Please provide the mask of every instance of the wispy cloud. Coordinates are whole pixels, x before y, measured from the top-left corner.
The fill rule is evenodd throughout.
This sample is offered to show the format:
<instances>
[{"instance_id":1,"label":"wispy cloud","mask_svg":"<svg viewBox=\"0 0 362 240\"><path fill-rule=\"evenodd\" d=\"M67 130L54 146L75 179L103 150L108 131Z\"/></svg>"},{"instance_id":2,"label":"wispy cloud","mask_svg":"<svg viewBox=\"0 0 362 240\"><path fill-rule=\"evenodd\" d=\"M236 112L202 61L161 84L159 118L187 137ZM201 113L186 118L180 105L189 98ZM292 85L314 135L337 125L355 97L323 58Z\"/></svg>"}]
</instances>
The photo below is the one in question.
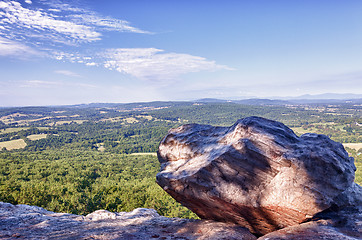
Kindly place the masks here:
<instances>
[{"instance_id":1,"label":"wispy cloud","mask_svg":"<svg viewBox=\"0 0 362 240\"><path fill-rule=\"evenodd\" d=\"M54 58L58 60L67 61L74 63L82 63L88 66L102 66L107 69L117 71L124 74L128 74L140 79L154 81L162 81L174 79L183 74L194 72L224 70L235 70L227 66L218 64L214 61L207 60L206 58L183 53L168 53L163 50L154 48L118 48L116 49L106 49L103 51L87 55L83 55L78 53L54 52Z\"/></svg>"},{"instance_id":2,"label":"wispy cloud","mask_svg":"<svg viewBox=\"0 0 362 240\"><path fill-rule=\"evenodd\" d=\"M8 35L16 39L20 37L37 38L41 40L45 38L48 40L57 41L69 44L80 42L90 42L100 40L101 33L98 32L89 26L87 26L60 19L60 17L53 14L50 14L40 8L35 10L23 7L19 2L0 2L0 9L4 12L0 13L2 17L1 22L8 31L13 31Z\"/></svg>"},{"instance_id":3,"label":"wispy cloud","mask_svg":"<svg viewBox=\"0 0 362 240\"><path fill-rule=\"evenodd\" d=\"M43 45L50 41L51 43L73 45L97 41L102 39L102 32L107 31L116 31L142 33L147 33L147 32L131 26L129 22L109 17L104 17L95 12L75 7L60 1L40 1L37 6L43 7L34 7L31 1L26 1L27 4L23 5L19 2L13 1L0 1L0 26L2 26L0 33L2 36L12 40L23 41L34 44Z\"/></svg>"},{"instance_id":4,"label":"wispy cloud","mask_svg":"<svg viewBox=\"0 0 362 240\"><path fill-rule=\"evenodd\" d=\"M26 58L27 57L36 55L40 56L44 54L32 48L20 43L10 40L7 39L0 36L0 56L14 56L22 58Z\"/></svg>"},{"instance_id":5,"label":"wispy cloud","mask_svg":"<svg viewBox=\"0 0 362 240\"><path fill-rule=\"evenodd\" d=\"M128 21L115 19L110 17L103 17L91 12L87 12L86 14L76 14L71 16L72 20L80 24L82 24L94 26L98 27L103 30L112 31L126 32L141 33L145 33L150 34L151 32L146 31L130 26L130 24Z\"/></svg>"},{"instance_id":6,"label":"wispy cloud","mask_svg":"<svg viewBox=\"0 0 362 240\"><path fill-rule=\"evenodd\" d=\"M101 15L93 11L76 6L61 0L30 0L19 2L6 0L0 2L0 56L38 55L42 54L57 60L83 64L87 66L102 66L107 69L113 70L145 80L163 81L175 78L183 74L202 71L231 70L226 66L217 64L213 61L202 57L184 53L165 52L164 50L155 48L122 48L106 49L96 52L85 48L89 43L102 40L103 33L108 31L127 32L146 34L151 33L132 26L127 21ZM80 75L69 71L59 70L54 73L76 77ZM83 46L74 51L73 46Z\"/></svg>"},{"instance_id":7,"label":"wispy cloud","mask_svg":"<svg viewBox=\"0 0 362 240\"><path fill-rule=\"evenodd\" d=\"M53 81L33 80L24 80L26 81L21 81L17 83L17 87L26 88L30 88L34 89L39 88L53 89L57 89L63 87L71 87L90 88L96 88L97 86L91 84L79 82L73 82L57 81Z\"/></svg>"},{"instance_id":8,"label":"wispy cloud","mask_svg":"<svg viewBox=\"0 0 362 240\"><path fill-rule=\"evenodd\" d=\"M69 12L68 18L73 22L84 25L98 27L99 30L114 31L127 32L142 33L146 33L150 34L151 32L139 29L131 26L129 22L125 20L116 19L112 17L107 16L103 16L93 11L81 8L75 7L69 4L59 0L42 0L43 3L51 7L51 10L55 12Z\"/></svg>"},{"instance_id":9,"label":"wispy cloud","mask_svg":"<svg viewBox=\"0 0 362 240\"><path fill-rule=\"evenodd\" d=\"M62 84L61 82L51 81L33 80L28 80L20 82L19 87L26 88L52 88L61 86Z\"/></svg>"},{"instance_id":10,"label":"wispy cloud","mask_svg":"<svg viewBox=\"0 0 362 240\"><path fill-rule=\"evenodd\" d=\"M109 49L101 54L104 58L104 67L112 70L116 70L122 73L126 73L142 79L151 80L160 80L171 79L186 73L204 71L213 71L222 69L231 70L231 68L223 65L219 65L214 62L201 57L188 54L178 53L168 53L163 50L154 48L121 48L117 49Z\"/></svg>"},{"instance_id":11,"label":"wispy cloud","mask_svg":"<svg viewBox=\"0 0 362 240\"><path fill-rule=\"evenodd\" d=\"M55 73L67 76L74 77L82 77L82 76L78 74L68 70L57 70L53 72L55 72Z\"/></svg>"}]
</instances>

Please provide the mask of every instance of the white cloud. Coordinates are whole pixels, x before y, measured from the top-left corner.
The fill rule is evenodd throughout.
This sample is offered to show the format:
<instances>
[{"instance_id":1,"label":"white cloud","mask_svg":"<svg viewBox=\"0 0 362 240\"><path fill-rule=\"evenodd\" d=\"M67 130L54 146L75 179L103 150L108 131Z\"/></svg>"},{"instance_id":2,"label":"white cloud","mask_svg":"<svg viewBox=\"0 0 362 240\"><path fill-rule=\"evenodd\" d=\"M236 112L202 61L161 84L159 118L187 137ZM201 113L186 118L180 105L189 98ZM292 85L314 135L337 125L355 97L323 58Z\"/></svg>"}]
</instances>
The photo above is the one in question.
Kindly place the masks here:
<instances>
[{"instance_id":1,"label":"white cloud","mask_svg":"<svg viewBox=\"0 0 362 240\"><path fill-rule=\"evenodd\" d=\"M73 22L89 26L93 26L98 28L98 30L117 31L123 32L146 33L151 33L131 26L128 21L117 19L111 17L103 16L93 11L75 7L71 6L71 5L58 0L47 0L43 3L53 8L48 9L54 12L70 12L68 18Z\"/></svg>"},{"instance_id":2,"label":"white cloud","mask_svg":"<svg viewBox=\"0 0 362 240\"><path fill-rule=\"evenodd\" d=\"M82 76L78 74L68 70L59 70L55 71L55 73L60 74L67 76L74 77L82 77Z\"/></svg>"},{"instance_id":3,"label":"white cloud","mask_svg":"<svg viewBox=\"0 0 362 240\"><path fill-rule=\"evenodd\" d=\"M32 48L20 43L13 41L0 37L0 56L12 56L23 57L21 58L27 57L31 55L39 55L37 56L43 55L43 54L37 51Z\"/></svg>"},{"instance_id":4,"label":"white cloud","mask_svg":"<svg viewBox=\"0 0 362 240\"><path fill-rule=\"evenodd\" d=\"M76 45L102 40L102 31L119 31L124 32L149 33L131 26L129 22L109 17L104 17L95 12L72 6L61 1L39 1L36 8L34 4L30 5L33 1L27 0L28 5L22 6L21 2L9 1L0 1L0 25L2 28L0 35L15 40L31 42L37 45L49 45L52 43L57 44Z\"/></svg>"},{"instance_id":5,"label":"white cloud","mask_svg":"<svg viewBox=\"0 0 362 240\"><path fill-rule=\"evenodd\" d=\"M55 37L64 43L68 41L69 43L74 42L90 42L100 40L101 34L88 26L72 23L74 22L57 19L55 15L49 14L41 9L35 10L25 8L18 2L1 2L0 7L5 13L1 21L13 30L17 29L22 34L29 37L40 35L44 31L48 35L48 39ZM38 34L34 34L35 31Z\"/></svg>"},{"instance_id":6,"label":"white cloud","mask_svg":"<svg viewBox=\"0 0 362 240\"><path fill-rule=\"evenodd\" d=\"M52 88L61 86L63 84L60 82L51 81L33 80L26 80L28 81L23 81L19 86L19 87L26 88Z\"/></svg>"},{"instance_id":7,"label":"white cloud","mask_svg":"<svg viewBox=\"0 0 362 240\"><path fill-rule=\"evenodd\" d=\"M93 57L87 56L83 56L82 54L76 53L71 53L55 51L51 53L52 58L53 58L60 61L68 61L72 63L82 63L88 66L97 66L100 64L98 63L93 61L98 60ZM96 53L92 55L97 55ZM100 61L99 58L98 61Z\"/></svg>"},{"instance_id":8,"label":"white cloud","mask_svg":"<svg viewBox=\"0 0 362 240\"><path fill-rule=\"evenodd\" d=\"M84 55L77 53L55 52L53 54L53 58L63 61L68 61L74 63L81 63L87 66L102 66L110 70L115 70L121 73L128 74L143 80L162 81L174 79L183 74L204 71L229 70L235 70L227 66L216 64L215 61L210 61L205 58L182 53L168 53L163 50L154 48L120 48L116 49L107 49L102 52L95 52L88 55Z\"/></svg>"},{"instance_id":9,"label":"white cloud","mask_svg":"<svg viewBox=\"0 0 362 240\"><path fill-rule=\"evenodd\" d=\"M231 70L229 67L217 64L213 61L208 60L202 57L179 53L165 53L164 50L153 48L121 48L117 49L110 49L101 55L105 58L104 67L108 69L115 70L132 75L141 79L152 80L165 80L174 78L182 74L193 72L205 71L213 71L222 69Z\"/></svg>"},{"instance_id":10,"label":"white cloud","mask_svg":"<svg viewBox=\"0 0 362 240\"><path fill-rule=\"evenodd\" d=\"M77 45L101 40L103 31L115 31L141 33L150 33L134 27L127 21L102 16L95 12L86 9L75 7L61 0L39 0L27 1L28 4L8 0L0 2L0 55L4 56L39 55L41 50L47 56L60 61L67 61L88 66L100 66L136 77L140 79L160 81L172 79L187 73L203 71L213 71L222 69L231 70L228 66L221 65L202 57L181 53L166 52L160 49L152 48L122 48L108 49L102 52L88 52L87 55L81 52L63 52L56 50L65 45ZM59 69L56 73L74 77L78 74ZM81 51L86 52L81 48L77 48Z\"/></svg>"},{"instance_id":11,"label":"white cloud","mask_svg":"<svg viewBox=\"0 0 362 240\"><path fill-rule=\"evenodd\" d=\"M73 82L53 81L33 80L25 80L25 81L18 82L16 86L23 88L27 88L40 89L44 88L49 89L56 89L63 88L67 89L76 87L79 88L95 88L96 86L91 84L79 82Z\"/></svg>"},{"instance_id":12,"label":"white cloud","mask_svg":"<svg viewBox=\"0 0 362 240\"><path fill-rule=\"evenodd\" d=\"M88 25L91 25L99 27L104 30L111 31L129 32L140 33L151 33L147 31L146 31L130 26L130 23L128 21L115 19L110 17L103 17L91 12L88 12L85 14L72 15L72 19L77 22Z\"/></svg>"},{"instance_id":13,"label":"white cloud","mask_svg":"<svg viewBox=\"0 0 362 240\"><path fill-rule=\"evenodd\" d=\"M30 4L32 4L32 1L30 0L25 0L25 3Z\"/></svg>"}]
</instances>

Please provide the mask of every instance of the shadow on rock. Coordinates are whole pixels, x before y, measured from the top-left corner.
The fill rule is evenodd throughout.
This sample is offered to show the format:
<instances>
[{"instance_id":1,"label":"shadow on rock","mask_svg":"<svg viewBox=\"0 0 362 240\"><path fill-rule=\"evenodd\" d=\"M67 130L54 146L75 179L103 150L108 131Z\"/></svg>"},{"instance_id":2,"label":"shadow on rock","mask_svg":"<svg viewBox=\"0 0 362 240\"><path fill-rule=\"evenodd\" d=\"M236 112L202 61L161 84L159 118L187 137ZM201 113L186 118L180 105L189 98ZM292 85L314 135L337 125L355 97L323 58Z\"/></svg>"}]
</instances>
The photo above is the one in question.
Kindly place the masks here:
<instances>
[{"instance_id":1,"label":"shadow on rock","mask_svg":"<svg viewBox=\"0 0 362 240\"><path fill-rule=\"evenodd\" d=\"M350 206L355 206L361 202L361 187L353 183L355 167L353 161L348 155L341 144L334 142L324 135L308 134L299 137L290 129L281 123L257 117L250 117L237 121L232 127L215 127L207 125L189 124L169 131L160 144L158 153L161 169L156 178L159 185L179 202L197 214L200 218L235 223L245 227L258 236L307 221L318 213L335 206L341 209Z\"/></svg>"},{"instance_id":2,"label":"shadow on rock","mask_svg":"<svg viewBox=\"0 0 362 240\"><path fill-rule=\"evenodd\" d=\"M232 224L228 224L211 221L193 220L161 217L152 209L136 209L131 212L114 213L103 210L99 210L84 217L76 215L50 212L38 207L23 205L19 205L15 206L7 203L0 203L0 239L56 239L79 240L83 239L124 240L176 239L192 240L199 239L219 240L223 239L240 240L255 240L256 238L245 228Z\"/></svg>"}]
</instances>

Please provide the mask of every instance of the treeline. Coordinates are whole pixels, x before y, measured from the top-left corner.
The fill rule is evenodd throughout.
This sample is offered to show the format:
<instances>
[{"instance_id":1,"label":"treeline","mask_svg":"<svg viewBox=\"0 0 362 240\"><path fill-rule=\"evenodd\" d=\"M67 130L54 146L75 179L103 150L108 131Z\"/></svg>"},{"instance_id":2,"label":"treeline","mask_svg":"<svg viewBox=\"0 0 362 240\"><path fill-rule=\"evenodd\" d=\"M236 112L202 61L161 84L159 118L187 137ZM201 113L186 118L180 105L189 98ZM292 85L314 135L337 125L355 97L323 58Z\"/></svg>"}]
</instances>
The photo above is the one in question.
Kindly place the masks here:
<instances>
[{"instance_id":1,"label":"treeline","mask_svg":"<svg viewBox=\"0 0 362 240\"><path fill-rule=\"evenodd\" d=\"M231 103L202 103L199 105L190 105L180 106L176 108L169 108L153 111L148 114L156 118L169 120L173 121L184 120L191 123L195 123L225 126L230 126L236 122L236 120L250 116L258 116L282 122L290 127L300 126L304 124L323 121L332 121L336 119L336 116L321 113L317 111L308 111L301 107L290 108L282 106L268 106L246 105ZM339 118L343 118L340 115Z\"/></svg>"},{"instance_id":2,"label":"treeline","mask_svg":"<svg viewBox=\"0 0 362 240\"><path fill-rule=\"evenodd\" d=\"M39 132L48 134L47 138L42 139L35 141L27 141L28 144L24 150L25 151L40 151L48 149L58 149L65 146L72 149L97 150L101 143L108 152L117 153L155 152L162 137L166 135L167 130L178 125L174 123L162 121L152 121L141 118L134 123L130 124L122 124L119 122L96 122L88 121L81 124L73 123L54 127L47 130L40 130Z\"/></svg>"},{"instance_id":3,"label":"treeline","mask_svg":"<svg viewBox=\"0 0 362 240\"><path fill-rule=\"evenodd\" d=\"M0 201L8 202L14 204L27 204L40 206L52 211L79 214L87 214L98 209L105 209L111 211L130 211L136 208L142 207L155 209L164 216L175 217L196 218L194 214L176 202L155 183L155 176L159 169L157 157L150 155L131 155L108 153L101 153L93 151L63 149L60 151L50 150L29 153L17 152L0 152Z\"/></svg>"}]
</instances>

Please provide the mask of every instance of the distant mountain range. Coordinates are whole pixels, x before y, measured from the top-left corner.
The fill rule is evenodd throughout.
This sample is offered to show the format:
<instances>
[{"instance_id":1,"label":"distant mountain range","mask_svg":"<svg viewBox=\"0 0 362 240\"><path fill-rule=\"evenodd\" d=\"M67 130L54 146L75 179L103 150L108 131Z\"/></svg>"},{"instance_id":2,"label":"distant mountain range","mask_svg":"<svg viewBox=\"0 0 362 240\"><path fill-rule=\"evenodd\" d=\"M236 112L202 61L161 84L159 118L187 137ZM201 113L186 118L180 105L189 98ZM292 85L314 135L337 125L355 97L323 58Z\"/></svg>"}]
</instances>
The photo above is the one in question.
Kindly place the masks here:
<instances>
[{"instance_id":1,"label":"distant mountain range","mask_svg":"<svg viewBox=\"0 0 362 240\"><path fill-rule=\"evenodd\" d=\"M227 100L211 98L205 98L196 100L193 102L208 103L214 103L231 102L240 104L253 105L284 105L307 104L342 104L347 103L358 104L362 104L362 94L346 94L324 93L326 94L313 95L309 95L309 94L296 97L283 97L261 98L254 98L238 100Z\"/></svg>"},{"instance_id":2,"label":"distant mountain range","mask_svg":"<svg viewBox=\"0 0 362 240\"><path fill-rule=\"evenodd\" d=\"M351 95L345 94L322 94L320 95L305 95L297 97L289 98L254 98L238 100L229 100L213 98L204 98L196 100L190 101L156 101L152 102L118 103L99 103L81 104L68 106L66 107L87 108L111 108L115 107L120 108L126 110L134 109L161 108L166 106L168 107L196 103L230 103L250 105L280 106L291 105L317 105L340 104L362 104L362 95L352 94Z\"/></svg>"},{"instance_id":3,"label":"distant mountain range","mask_svg":"<svg viewBox=\"0 0 362 240\"><path fill-rule=\"evenodd\" d=\"M191 105L195 103L230 103L250 105L280 106L291 105L317 105L340 104L362 104L362 94L346 94L324 93L326 94L310 95L309 94L296 97L288 97L252 98L237 100L232 100L212 98L205 98L187 101L159 101L145 102L123 103L90 103L70 105L48 106L33 106L23 107L31 110L35 108L46 108L50 107L55 108L76 108L80 109L87 108L118 108L124 110L133 110L137 109L142 110L168 107L186 105ZM19 106L20 107L0 107L0 109L23 108Z\"/></svg>"},{"instance_id":4,"label":"distant mountain range","mask_svg":"<svg viewBox=\"0 0 362 240\"><path fill-rule=\"evenodd\" d=\"M276 97L271 99L275 99L289 100L296 99L315 99L319 100L324 99L337 99L341 100L358 99L362 98L362 94L356 94L346 93L342 94L336 93L323 93L325 94L312 95L308 94L295 97Z\"/></svg>"}]
</instances>

